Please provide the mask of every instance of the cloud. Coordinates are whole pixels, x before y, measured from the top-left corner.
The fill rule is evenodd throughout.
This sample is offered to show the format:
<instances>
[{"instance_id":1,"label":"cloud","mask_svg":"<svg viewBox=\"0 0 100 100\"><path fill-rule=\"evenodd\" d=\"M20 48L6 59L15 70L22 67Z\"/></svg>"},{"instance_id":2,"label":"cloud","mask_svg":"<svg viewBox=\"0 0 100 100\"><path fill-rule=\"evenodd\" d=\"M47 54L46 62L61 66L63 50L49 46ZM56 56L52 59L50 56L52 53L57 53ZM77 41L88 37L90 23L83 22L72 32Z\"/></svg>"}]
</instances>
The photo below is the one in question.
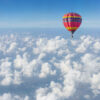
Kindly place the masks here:
<instances>
[{"instance_id":1,"label":"cloud","mask_svg":"<svg viewBox=\"0 0 100 100\"><path fill-rule=\"evenodd\" d=\"M8 97L8 100L41 100L63 100L67 99L68 100L74 97L77 98L77 97L82 98L91 99L95 100L96 97L100 95L100 51L99 53L100 48L99 43L100 45L100 39L96 38L94 38L91 36L82 36L77 40L78 39L72 40L66 39L59 36L52 38L39 37L35 37L31 35L26 36L15 35L17 36L10 34L12 35L2 35L0 39L0 89L4 90L0 92L0 99L2 100L6 100ZM85 89L81 89L81 85L83 85ZM20 93L17 92L19 91Z\"/></svg>"},{"instance_id":2,"label":"cloud","mask_svg":"<svg viewBox=\"0 0 100 100\"><path fill-rule=\"evenodd\" d=\"M90 99L90 95L85 95L84 98L86 99Z\"/></svg>"},{"instance_id":3,"label":"cloud","mask_svg":"<svg viewBox=\"0 0 100 100\"><path fill-rule=\"evenodd\" d=\"M13 43L12 42L7 50L7 52L11 52L16 48L17 44L18 43L14 42Z\"/></svg>"},{"instance_id":4,"label":"cloud","mask_svg":"<svg viewBox=\"0 0 100 100\"><path fill-rule=\"evenodd\" d=\"M93 74L93 76L91 78L91 87L93 90L93 92L95 95L100 94L100 72L97 74Z\"/></svg>"},{"instance_id":5,"label":"cloud","mask_svg":"<svg viewBox=\"0 0 100 100\"><path fill-rule=\"evenodd\" d=\"M0 100L29 100L29 98L30 97L26 96L23 98L17 95L14 95L14 96L9 93L4 93L4 94L0 96Z\"/></svg>"},{"instance_id":6,"label":"cloud","mask_svg":"<svg viewBox=\"0 0 100 100\"><path fill-rule=\"evenodd\" d=\"M55 50L57 50L63 46L67 44L65 43L67 43L65 39L60 39L60 38L58 35L56 38L48 40L44 38L45 39L41 39L40 37L40 39L36 41L36 48L33 48L33 53L38 53L43 52L52 53L50 52L54 53L57 51Z\"/></svg>"},{"instance_id":7,"label":"cloud","mask_svg":"<svg viewBox=\"0 0 100 100\"><path fill-rule=\"evenodd\" d=\"M77 48L76 47L76 52L83 53L86 51L92 42L92 38L89 36L85 37L87 36L82 36L81 39L80 43L77 44L79 44Z\"/></svg>"},{"instance_id":8,"label":"cloud","mask_svg":"<svg viewBox=\"0 0 100 100\"><path fill-rule=\"evenodd\" d=\"M44 63L43 65L42 63L41 71L39 75L40 78L46 77L48 74L51 75L55 75L56 74L56 70L52 71L54 70L50 69L51 68L50 64L46 63Z\"/></svg>"},{"instance_id":9,"label":"cloud","mask_svg":"<svg viewBox=\"0 0 100 100\"><path fill-rule=\"evenodd\" d=\"M1 59L0 62L1 62L0 67L0 76L3 77L2 82L1 80L0 84L4 85L8 85L11 84L12 80L12 73L10 72L12 72L11 68L12 62L9 61L9 58L5 58L7 59Z\"/></svg>"},{"instance_id":10,"label":"cloud","mask_svg":"<svg viewBox=\"0 0 100 100\"><path fill-rule=\"evenodd\" d=\"M94 43L93 48L95 52L99 52L100 50L100 41L98 41Z\"/></svg>"}]
</instances>

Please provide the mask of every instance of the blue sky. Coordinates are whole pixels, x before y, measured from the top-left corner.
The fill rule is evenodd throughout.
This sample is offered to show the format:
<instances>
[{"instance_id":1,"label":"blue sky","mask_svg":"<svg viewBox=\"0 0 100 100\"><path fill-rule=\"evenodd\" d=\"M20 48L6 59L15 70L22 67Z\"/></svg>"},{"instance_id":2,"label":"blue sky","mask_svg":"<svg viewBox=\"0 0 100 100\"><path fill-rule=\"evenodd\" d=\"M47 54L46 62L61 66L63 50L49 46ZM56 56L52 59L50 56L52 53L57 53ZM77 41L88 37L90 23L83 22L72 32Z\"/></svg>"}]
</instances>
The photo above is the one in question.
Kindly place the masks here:
<instances>
[{"instance_id":1,"label":"blue sky","mask_svg":"<svg viewBox=\"0 0 100 100\"><path fill-rule=\"evenodd\" d=\"M100 17L99 11L100 9L100 1L98 0L0 0L0 26L1 28L4 27L10 28L15 27L41 27L45 28L46 27L63 27L62 22L62 16L66 13L71 12L75 12L79 13L82 17L83 19L83 23L81 27L99 27L100 25L99 17Z\"/></svg>"}]
</instances>

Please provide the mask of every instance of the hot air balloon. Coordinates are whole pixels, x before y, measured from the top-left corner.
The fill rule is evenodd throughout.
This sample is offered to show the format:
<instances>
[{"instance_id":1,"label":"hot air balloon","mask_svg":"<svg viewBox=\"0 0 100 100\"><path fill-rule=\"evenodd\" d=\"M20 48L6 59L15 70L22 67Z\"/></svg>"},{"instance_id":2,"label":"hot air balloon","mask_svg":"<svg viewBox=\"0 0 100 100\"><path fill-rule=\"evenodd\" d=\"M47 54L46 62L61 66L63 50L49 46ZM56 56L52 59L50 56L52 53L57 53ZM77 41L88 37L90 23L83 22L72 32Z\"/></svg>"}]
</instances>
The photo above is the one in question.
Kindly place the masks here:
<instances>
[{"instance_id":1,"label":"hot air balloon","mask_svg":"<svg viewBox=\"0 0 100 100\"><path fill-rule=\"evenodd\" d=\"M73 39L73 35L75 31L79 28L82 21L82 18L79 14L75 13L67 13L69 14L65 14L63 17L63 23L66 29L71 32L72 37Z\"/></svg>"}]
</instances>

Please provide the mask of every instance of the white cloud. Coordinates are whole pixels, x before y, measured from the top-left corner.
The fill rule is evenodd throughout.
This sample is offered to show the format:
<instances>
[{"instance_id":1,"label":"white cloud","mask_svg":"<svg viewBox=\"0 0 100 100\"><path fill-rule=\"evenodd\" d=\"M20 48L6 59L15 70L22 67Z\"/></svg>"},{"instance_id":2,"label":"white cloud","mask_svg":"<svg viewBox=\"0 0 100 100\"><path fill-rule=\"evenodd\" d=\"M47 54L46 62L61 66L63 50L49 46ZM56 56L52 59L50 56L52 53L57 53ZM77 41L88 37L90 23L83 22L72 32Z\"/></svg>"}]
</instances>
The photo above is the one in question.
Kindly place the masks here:
<instances>
[{"instance_id":1,"label":"white cloud","mask_svg":"<svg viewBox=\"0 0 100 100\"><path fill-rule=\"evenodd\" d=\"M12 82L12 77L7 75L6 75L4 79L1 81L1 85L2 85L6 86L11 84Z\"/></svg>"},{"instance_id":2,"label":"white cloud","mask_svg":"<svg viewBox=\"0 0 100 100\"><path fill-rule=\"evenodd\" d=\"M13 82L14 84L18 84L18 85L22 83L22 76L21 72L19 72L15 70L14 73L14 77Z\"/></svg>"},{"instance_id":3,"label":"white cloud","mask_svg":"<svg viewBox=\"0 0 100 100\"><path fill-rule=\"evenodd\" d=\"M68 42L64 39L60 39L60 38L58 35L56 38L48 40L46 39L41 39L41 38L38 40L36 42L37 47L35 48L33 48L33 52L36 54L43 52L51 53L55 53L57 49L62 48L62 46L66 45L67 43Z\"/></svg>"},{"instance_id":4,"label":"white cloud","mask_svg":"<svg viewBox=\"0 0 100 100\"><path fill-rule=\"evenodd\" d=\"M15 61L14 59L14 64L15 68L20 70L22 72L20 73L28 77L31 77L33 73L34 68L36 65L36 60L33 59L33 60L29 62L28 59L28 54L24 53L22 57L19 55L17 55Z\"/></svg>"},{"instance_id":5,"label":"white cloud","mask_svg":"<svg viewBox=\"0 0 100 100\"><path fill-rule=\"evenodd\" d=\"M83 57L82 55L81 61L82 59L82 63L85 65L82 65L86 68L84 70L89 73L91 74L92 73L99 72L100 70L100 66L99 68L100 64L100 57L98 56L93 55L95 54L86 53Z\"/></svg>"},{"instance_id":6,"label":"white cloud","mask_svg":"<svg viewBox=\"0 0 100 100\"><path fill-rule=\"evenodd\" d=\"M81 39L80 43L77 44L79 44L77 48L76 47L76 52L80 53L84 53L88 48L92 42L94 40L89 36L82 36Z\"/></svg>"},{"instance_id":7,"label":"white cloud","mask_svg":"<svg viewBox=\"0 0 100 100\"><path fill-rule=\"evenodd\" d=\"M56 74L56 70L53 71L51 68L51 65L47 63L43 63L41 69L39 76L40 78L44 78L45 77L49 74L50 75L55 75Z\"/></svg>"},{"instance_id":8,"label":"white cloud","mask_svg":"<svg viewBox=\"0 0 100 100\"><path fill-rule=\"evenodd\" d=\"M93 46L93 48L95 52L99 52L100 50L100 41L96 41Z\"/></svg>"},{"instance_id":9,"label":"white cloud","mask_svg":"<svg viewBox=\"0 0 100 100\"><path fill-rule=\"evenodd\" d=\"M91 87L93 90L93 92L95 95L100 94L100 73L96 74L92 74L94 75L91 77Z\"/></svg>"},{"instance_id":10,"label":"white cloud","mask_svg":"<svg viewBox=\"0 0 100 100\"><path fill-rule=\"evenodd\" d=\"M84 98L86 99L90 99L90 95L85 95Z\"/></svg>"},{"instance_id":11,"label":"white cloud","mask_svg":"<svg viewBox=\"0 0 100 100\"><path fill-rule=\"evenodd\" d=\"M9 93L5 93L0 96L0 100L6 100L8 97L8 100L31 100L29 97L30 95L32 99L33 100L34 97L36 100L61 100L68 99L73 96L80 97L78 88L80 88L78 84L86 85L85 89L86 88L96 96L100 95L100 54L99 49L100 51L99 43L100 45L100 39L94 38L90 36L81 36L80 39L70 40L65 39L59 36L57 36L53 38L34 38L30 36L24 36L20 37L12 35L8 36L2 36L0 39L0 53L2 57L0 55L0 86L5 88L10 86L16 90L13 86L20 88L19 91L21 90L21 85L23 85L24 86L26 90L21 94L22 96L18 96L15 90L15 95L11 93L9 89L8 92ZM90 94L88 93L82 93L85 91L81 90L80 90L83 95L84 98L88 99L92 98ZM25 92L25 91L29 92L28 96L23 97ZM85 95L85 94L89 94L90 95Z\"/></svg>"},{"instance_id":12,"label":"white cloud","mask_svg":"<svg viewBox=\"0 0 100 100\"><path fill-rule=\"evenodd\" d=\"M18 43L14 42L13 43L12 42L7 50L7 52L11 52L16 48L17 44Z\"/></svg>"},{"instance_id":13,"label":"white cloud","mask_svg":"<svg viewBox=\"0 0 100 100\"><path fill-rule=\"evenodd\" d=\"M17 95L14 95L14 96L9 93L4 93L4 94L0 96L0 100L29 100L29 98L30 97L26 96L23 98Z\"/></svg>"},{"instance_id":14,"label":"white cloud","mask_svg":"<svg viewBox=\"0 0 100 100\"><path fill-rule=\"evenodd\" d=\"M0 84L3 85L10 85L12 82L12 75L11 71L12 73L11 67L12 63L8 60L10 59L8 58L4 59L1 59L0 64L1 62L0 67L0 76L3 77L5 77L1 80Z\"/></svg>"},{"instance_id":15,"label":"white cloud","mask_svg":"<svg viewBox=\"0 0 100 100\"><path fill-rule=\"evenodd\" d=\"M36 99L37 100L48 100L46 99L51 100L58 100L56 99L57 97L55 95L50 93L46 95L47 90L48 91L45 87L45 89L41 88L40 89L35 92L37 92Z\"/></svg>"}]
</instances>

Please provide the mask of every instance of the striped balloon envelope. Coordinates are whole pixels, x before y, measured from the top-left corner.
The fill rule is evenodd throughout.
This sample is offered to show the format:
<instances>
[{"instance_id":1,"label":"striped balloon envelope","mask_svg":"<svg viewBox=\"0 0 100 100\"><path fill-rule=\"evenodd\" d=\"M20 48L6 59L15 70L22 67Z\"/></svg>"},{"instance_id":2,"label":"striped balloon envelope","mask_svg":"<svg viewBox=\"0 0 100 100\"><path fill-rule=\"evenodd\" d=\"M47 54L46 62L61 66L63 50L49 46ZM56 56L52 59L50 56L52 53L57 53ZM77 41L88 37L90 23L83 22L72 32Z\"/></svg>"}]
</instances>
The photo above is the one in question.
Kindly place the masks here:
<instances>
[{"instance_id":1,"label":"striped balloon envelope","mask_svg":"<svg viewBox=\"0 0 100 100\"><path fill-rule=\"evenodd\" d=\"M79 14L75 13L67 13L69 14L65 14L63 17L63 23L66 29L71 32L73 38L73 36L74 32L78 29L82 21L82 18Z\"/></svg>"}]
</instances>

